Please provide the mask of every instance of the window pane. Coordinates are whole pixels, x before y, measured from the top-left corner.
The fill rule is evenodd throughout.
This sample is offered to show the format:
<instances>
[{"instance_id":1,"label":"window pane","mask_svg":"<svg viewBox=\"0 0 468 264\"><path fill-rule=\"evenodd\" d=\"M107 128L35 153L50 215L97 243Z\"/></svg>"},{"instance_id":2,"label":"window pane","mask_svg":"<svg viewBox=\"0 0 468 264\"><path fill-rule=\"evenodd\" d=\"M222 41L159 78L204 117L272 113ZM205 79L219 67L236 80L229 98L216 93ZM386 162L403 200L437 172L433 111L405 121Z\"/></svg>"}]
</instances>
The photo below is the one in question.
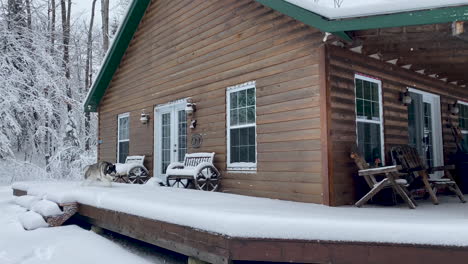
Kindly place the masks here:
<instances>
[{"instance_id":1,"label":"window pane","mask_svg":"<svg viewBox=\"0 0 468 264\"><path fill-rule=\"evenodd\" d=\"M363 98L363 81L359 79L356 79L356 97L359 98Z\"/></svg>"},{"instance_id":2,"label":"window pane","mask_svg":"<svg viewBox=\"0 0 468 264\"><path fill-rule=\"evenodd\" d=\"M240 124L239 123L238 116L238 111L236 108L235 110L231 110L230 113L230 124L231 126L236 125Z\"/></svg>"},{"instance_id":3,"label":"window pane","mask_svg":"<svg viewBox=\"0 0 468 264\"><path fill-rule=\"evenodd\" d=\"M239 136L240 140L239 145L243 146L248 145L249 139L249 128L242 128L244 129L240 129L239 134L240 132L240 138Z\"/></svg>"},{"instance_id":4,"label":"window pane","mask_svg":"<svg viewBox=\"0 0 468 264\"><path fill-rule=\"evenodd\" d=\"M364 101L364 115L367 119L371 119L372 115L371 102L369 101Z\"/></svg>"},{"instance_id":5,"label":"window pane","mask_svg":"<svg viewBox=\"0 0 468 264\"><path fill-rule=\"evenodd\" d=\"M250 106L254 106L255 104L255 89L253 88L247 90L247 105Z\"/></svg>"},{"instance_id":6,"label":"window pane","mask_svg":"<svg viewBox=\"0 0 468 264\"><path fill-rule=\"evenodd\" d=\"M239 111L239 117L238 124L246 124L247 122L247 109L245 108L241 108L237 111Z\"/></svg>"},{"instance_id":7,"label":"window pane","mask_svg":"<svg viewBox=\"0 0 468 264\"><path fill-rule=\"evenodd\" d=\"M237 93L231 93L230 96L230 108L233 109L237 108L238 107L237 100Z\"/></svg>"},{"instance_id":8,"label":"window pane","mask_svg":"<svg viewBox=\"0 0 468 264\"><path fill-rule=\"evenodd\" d=\"M248 145L255 146L256 138L256 136L255 127L251 127L249 128L248 129Z\"/></svg>"},{"instance_id":9,"label":"window pane","mask_svg":"<svg viewBox=\"0 0 468 264\"><path fill-rule=\"evenodd\" d=\"M371 100L372 96L371 98L371 83L366 81L362 82L364 83L364 99Z\"/></svg>"},{"instance_id":10,"label":"window pane","mask_svg":"<svg viewBox=\"0 0 468 264\"><path fill-rule=\"evenodd\" d=\"M129 153L129 142L127 141L125 142L119 142L119 152L118 163L125 163L125 161Z\"/></svg>"},{"instance_id":11,"label":"window pane","mask_svg":"<svg viewBox=\"0 0 468 264\"><path fill-rule=\"evenodd\" d=\"M252 106L248 108L247 109L247 123L255 123L255 108L256 107Z\"/></svg>"},{"instance_id":12,"label":"window pane","mask_svg":"<svg viewBox=\"0 0 468 264\"><path fill-rule=\"evenodd\" d=\"M231 163L240 162L239 153L239 147L237 147L231 146L231 161L230 161Z\"/></svg>"},{"instance_id":13,"label":"window pane","mask_svg":"<svg viewBox=\"0 0 468 264\"><path fill-rule=\"evenodd\" d=\"M380 115L379 110L380 112L379 105L380 104L373 102L372 105L372 114L373 120L380 120Z\"/></svg>"},{"instance_id":14,"label":"window pane","mask_svg":"<svg viewBox=\"0 0 468 264\"><path fill-rule=\"evenodd\" d=\"M375 101L376 102L380 101L379 100L378 88L378 84L377 83L373 83L371 84L372 90L371 92L372 96L371 100Z\"/></svg>"},{"instance_id":15,"label":"window pane","mask_svg":"<svg viewBox=\"0 0 468 264\"><path fill-rule=\"evenodd\" d=\"M248 162L250 162L255 163L256 161L256 151L255 146L249 146L249 155Z\"/></svg>"},{"instance_id":16,"label":"window pane","mask_svg":"<svg viewBox=\"0 0 468 264\"><path fill-rule=\"evenodd\" d=\"M245 107L247 103L246 100L246 90L242 90L238 92L237 91L238 101L238 107Z\"/></svg>"},{"instance_id":17,"label":"window pane","mask_svg":"<svg viewBox=\"0 0 468 264\"><path fill-rule=\"evenodd\" d=\"M119 132L119 140L128 140L129 138L129 130L128 117L122 117L124 118L119 118L119 128L118 126Z\"/></svg>"},{"instance_id":18,"label":"window pane","mask_svg":"<svg viewBox=\"0 0 468 264\"><path fill-rule=\"evenodd\" d=\"M248 153L249 147L247 146L242 146L239 148L240 152L239 156L240 160L238 161L243 162L248 162Z\"/></svg>"},{"instance_id":19,"label":"window pane","mask_svg":"<svg viewBox=\"0 0 468 264\"><path fill-rule=\"evenodd\" d=\"M360 99L357 99L356 104L356 111L358 116L364 116L364 101Z\"/></svg>"},{"instance_id":20,"label":"window pane","mask_svg":"<svg viewBox=\"0 0 468 264\"><path fill-rule=\"evenodd\" d=\"M357 123L358 129L358 147L360 152L368 163L372 165L376 163L381 163L381 152L382 154L381 143L380 124L375 124L369 123L359 122Z\"/></svg>"},{"instance_id":21,"label":"window pane","mask_svg":"<svg viewBox=\"0 0 468 264\"><path fill-rule=\"evenodd\" d=\"M239 134L239 129L233 129L232 128L230 137L231 139L231 146L238 146L240 145Z\"/></svg>"}]
</instances>

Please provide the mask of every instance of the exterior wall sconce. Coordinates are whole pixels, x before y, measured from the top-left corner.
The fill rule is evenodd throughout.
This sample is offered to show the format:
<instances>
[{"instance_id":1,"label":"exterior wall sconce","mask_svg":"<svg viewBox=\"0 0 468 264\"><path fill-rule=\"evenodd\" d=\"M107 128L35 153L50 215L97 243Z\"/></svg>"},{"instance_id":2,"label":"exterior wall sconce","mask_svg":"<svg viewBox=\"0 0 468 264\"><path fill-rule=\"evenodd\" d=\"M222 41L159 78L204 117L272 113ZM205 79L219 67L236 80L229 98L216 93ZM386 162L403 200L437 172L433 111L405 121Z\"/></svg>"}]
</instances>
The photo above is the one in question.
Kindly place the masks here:
<instances>
[{"instance_id":1,"label":"exterior wall sconce","mask_svg":"<svg viewBox=\"0 0 468 264\"><path fill-rule=\"evenodd\" d=\"M451 113L451 114L456 115L458 114L460 110L458 106L457 102L453 103L455 104L449 105L449 109Z\"/></svg>"},{"instance_id":2,"label":"exterior wall sconce","mask_svg":"<svg viewBox=\"0 0 468 264\"><path fill-rule=\"evenodd\" d=\"M140 122L144 125L146 125L148 123L149 119L149 114L145 113L145 109L143 109L140 117Z\"/></svg>"},{"instance_id":3,"label":"exterior wall sconce","mask_svg":"<svg viewBox=\"0 0 468 264\"><path fill-rule=\"evenodd\" d=\"M409 93L409 91L404 92L400 93L400 99L402 103L406 106L411 104L412 103L412 99Z\"/></svg>"},{"instance_id":4,"label":"exterior wall sconce","mask_svg":"<svg viewBox=\"0 0 468 264\"><path fill-rule=\"evenodd\" d=\"M192 116L195 111L196 113L196 104L192 102L188 102L185 108L185 111L188 116Z\"/></svg>"},{"instance_id":5,"label":"exterior wall sconce","mask_svg":"<svg viewBox=\"0 0 468 264\"><path fill-rule=\"evenodd\" d=\"M197 121L194 117L194 113L196 112L196 105L193 101L192 98L188 98L190 99L187 99L187 103L185 109L186 114L191 118L190 127L191 129L195 129L197 125Z\"/></svg>"}]
</instances>

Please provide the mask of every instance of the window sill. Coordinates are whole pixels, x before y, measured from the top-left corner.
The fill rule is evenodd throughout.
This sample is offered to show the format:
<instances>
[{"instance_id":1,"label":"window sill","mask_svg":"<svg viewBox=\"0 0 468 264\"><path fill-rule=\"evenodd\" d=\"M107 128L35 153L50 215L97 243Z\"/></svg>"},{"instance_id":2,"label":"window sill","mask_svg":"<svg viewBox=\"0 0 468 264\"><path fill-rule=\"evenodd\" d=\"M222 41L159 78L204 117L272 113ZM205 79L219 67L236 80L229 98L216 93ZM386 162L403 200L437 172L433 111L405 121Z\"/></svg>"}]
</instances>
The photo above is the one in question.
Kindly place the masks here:
<instances>
[{"instance_id":1,"label":"window sill","mask_svg":"<svg viewBox=\"0 0 468 264\"><path fill-rule=\"evenodd\" d=\"M232 166L228 166L227 168L227 172L232 173L255 173L257 171L257 167L242 167Z\"/></svg>"}]
</instances>

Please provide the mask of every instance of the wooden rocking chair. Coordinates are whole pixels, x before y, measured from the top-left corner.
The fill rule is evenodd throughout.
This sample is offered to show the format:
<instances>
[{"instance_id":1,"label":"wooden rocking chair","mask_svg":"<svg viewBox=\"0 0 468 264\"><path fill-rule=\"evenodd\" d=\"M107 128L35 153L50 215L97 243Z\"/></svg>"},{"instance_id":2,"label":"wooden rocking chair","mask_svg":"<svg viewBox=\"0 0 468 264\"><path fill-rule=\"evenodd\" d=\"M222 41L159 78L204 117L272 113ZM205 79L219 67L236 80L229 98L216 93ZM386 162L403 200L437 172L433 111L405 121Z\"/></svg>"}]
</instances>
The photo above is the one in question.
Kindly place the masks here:
<instances>
[{"instance_id":1,"label":"wooden rocking chair","mask_svg":"<svg viewBox=\"0 0 468 264\"><path fill-rule=\"evenodd\" d=\"M399 179L400 175L398 172L402 168L399 166L389 166L385 167L371 168L365 160L356 152L352 152L350 156L354 160L356 164L359 169L359 176L363 176L365 180L371 189L368 193L357 202L354 204L358 207L360 207L370 200L374 196L383 189L391 187L395 192L401 196L403 200L407 203L410 209L415 209L417 205L407 189L407 181L403 179ZM377 175L383 175L385 176L382 180L378 181L375 176Z\"/></svg>"},{"instance_id":2,"label":"wooden rocking chair","mask_svg":"<svg viewBox=\"0 0 468 264\"><path fill-rule=\"evenodd\" d=\"M433 204L437 205L439 202L436 194L439 187L443 186L454 192L458 197L462 203L466 202L462 193L450 172L450 170L456 169L454 165L450 165L428 168L424 162L423 162L415 148L408 145L400 145L392 148L391 153L394 165L399 165L403 168L400 172L416 178L421 176L424 185L432 200ZM437 171L441 171L445 172L445 178L437 179L432 179L429 175Z\"/></svg>"}]
</instances>

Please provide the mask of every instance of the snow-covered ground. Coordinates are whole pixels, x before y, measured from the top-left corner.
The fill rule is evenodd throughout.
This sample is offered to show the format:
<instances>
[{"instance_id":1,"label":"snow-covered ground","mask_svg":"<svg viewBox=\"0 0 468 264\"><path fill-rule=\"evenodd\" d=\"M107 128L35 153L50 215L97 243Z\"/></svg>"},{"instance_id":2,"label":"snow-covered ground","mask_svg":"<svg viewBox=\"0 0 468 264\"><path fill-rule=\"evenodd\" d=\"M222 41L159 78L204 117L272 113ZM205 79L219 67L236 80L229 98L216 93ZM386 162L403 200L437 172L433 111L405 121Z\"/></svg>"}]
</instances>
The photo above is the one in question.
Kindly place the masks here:
<instances>
[{"instance_id":1,"label":"snow-covered ground","mask_svg":"<svg viewBox=\"0 0 468 264\"><path fill-rule=\"evenodd\" d=\"M219 233L234 237L245 237L347 241L377 242L463 246L468 246L468 205L460 203L455 197L441 197L441 204L436 206L428 202L421 202L417 209L411 210L404 205L391 207L374 207L366 206L365 208L341 207L336 208L313 204L300 203L219 193L214 193L191 190L157 187L153 185L136 185L114 184L113 187L83 186L76 182L35 183L28 182L14 184L15 188L27 191L29 195L33 195L59 203L71 202L75 201L100 208L119 211L144 217L192 227L211 232Z\"/></svg>"},{"instance_id":2,"label":"snow-covered ground","mask_svg":"<svg viewBox=\"0 0 468 264\"><path fill-rule=\"evenodd\" d=\"M139 249L134 246L124 242L120 239L117 244L109 239L100 236L90 231L85 230L77 226L69 226L50 228L42 228L32 231L25 231L19 221L18 217L27 210L13 203L14 198L10 187L6 186L0 186L0 264L61 264L65 263L70 264L89 264L94 263L131 264L167 263L163 257L154 257L150 253L146 252L135 254Z\"/></svg>"}]
</instances>

